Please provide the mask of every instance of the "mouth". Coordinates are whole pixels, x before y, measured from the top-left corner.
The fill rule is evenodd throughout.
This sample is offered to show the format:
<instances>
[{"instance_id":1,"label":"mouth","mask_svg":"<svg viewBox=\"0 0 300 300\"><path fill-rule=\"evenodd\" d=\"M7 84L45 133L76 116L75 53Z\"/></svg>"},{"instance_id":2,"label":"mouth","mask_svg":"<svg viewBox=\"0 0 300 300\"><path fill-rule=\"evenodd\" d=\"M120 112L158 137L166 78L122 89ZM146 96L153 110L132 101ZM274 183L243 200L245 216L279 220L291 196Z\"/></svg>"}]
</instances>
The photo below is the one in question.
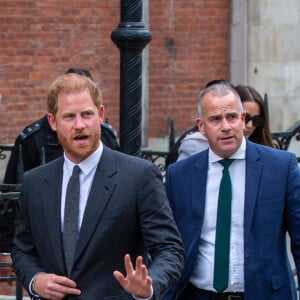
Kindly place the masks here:
<instances>
[{"instance_id":1,"label":"mouth","mask_svg":"<svg viewBox=\"0 0 300 300\"><path fill-rule=\"evenodd\" d=\"M221 137L220 140L223 145L231 145L234 141L235 140L234 136L224 136L226 137Z\"/></svg>"},{"instance_id":2,"label":"mouth","mask_svg":"<svg viewBox=\"0 0 300 300\"><path fill-rule=\"evenodd\" d=\"M233 138L233 136L228 136L226 137L221 137L221 140L226 141L232 140Z\"/></svg>"},{"instance_id":3,"label":"mouth","mask_svg":"<svg viewBox=\"0 0 300 300\"><path fill-rule=\"evenodd\" d=\"M85 143L88 141L89 137L88 135L78 135L73 138L73 139L75 142L80 144Z\"/></svg>"}]
</instances>

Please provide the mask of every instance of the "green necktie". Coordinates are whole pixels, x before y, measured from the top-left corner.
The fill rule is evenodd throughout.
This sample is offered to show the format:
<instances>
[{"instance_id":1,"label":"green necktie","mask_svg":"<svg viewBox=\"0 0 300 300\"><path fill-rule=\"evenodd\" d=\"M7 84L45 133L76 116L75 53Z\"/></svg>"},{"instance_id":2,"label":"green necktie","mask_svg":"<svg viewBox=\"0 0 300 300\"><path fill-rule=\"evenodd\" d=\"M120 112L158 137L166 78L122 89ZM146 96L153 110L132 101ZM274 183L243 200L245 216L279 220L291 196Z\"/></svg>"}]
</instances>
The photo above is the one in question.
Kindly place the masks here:
<instances>
[{"instance_id":1,"label":"green necktie","mask_svg":"<svg viewBox=\"0 0 300 300\"><path fill-rule=\"evenodd\" d=\"M229 171L229 167L233 160L234 159L224 159L217 162L221 163L224 166L223 171L223 175L220 183L218 204L217 217L216 229L215 250L214 276L214 280L213 284L215 289L221 294L228 286L229 270L229 259L230 237L231 215L231 197L232 199L231 181Z\"/></svg>"}]
</instances>

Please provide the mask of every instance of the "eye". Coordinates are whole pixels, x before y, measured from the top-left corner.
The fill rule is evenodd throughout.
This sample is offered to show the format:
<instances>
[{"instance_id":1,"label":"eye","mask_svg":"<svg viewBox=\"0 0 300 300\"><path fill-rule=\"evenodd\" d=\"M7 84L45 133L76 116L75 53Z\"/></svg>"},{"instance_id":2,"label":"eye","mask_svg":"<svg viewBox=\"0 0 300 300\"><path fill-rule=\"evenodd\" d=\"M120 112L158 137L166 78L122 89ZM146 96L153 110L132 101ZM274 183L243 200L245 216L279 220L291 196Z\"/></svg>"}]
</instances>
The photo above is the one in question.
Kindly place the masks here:
<instances>
[{"instance_id":1,"label":"eye","mask_svg":"<svg viewBox=\"0 0 300 300\"><path fill-rule=\"evenodd\" d=\"M237 119L238 118L238 114L232 113L233 114L229 114L227 117L228 120L232 121Z\"/></svg>"},{"instance_id":2,"label":"eye","mask_svg":"<svg viewBox=\"0 0 300 300\"><path fill-rule=\"evenodd\" d=\"M70 120L74 118L74 114L67 114L65 115L64 116L65 121L66 120Z\"/></svg>"},{"instance_id":3,"label":"eye","mask_svg":"<svg viewBox=\"0 0 300 300\"><path fill-rule=\"evenodd\" d=\"M94 112L92 111L87 111L82 113L82 117L87 118L88 118L94 115Z\"/></svg>"},{"instance_id":4,"label":"eye","mask_svg":"<svg viewBox=\"0 0 300 300\"><path fill-rule=\"evenodd\" d=\"M212 116L208 119L212 122L216 122L220 120L221 118L221 116Z\"/></svg>"}]
</instances>

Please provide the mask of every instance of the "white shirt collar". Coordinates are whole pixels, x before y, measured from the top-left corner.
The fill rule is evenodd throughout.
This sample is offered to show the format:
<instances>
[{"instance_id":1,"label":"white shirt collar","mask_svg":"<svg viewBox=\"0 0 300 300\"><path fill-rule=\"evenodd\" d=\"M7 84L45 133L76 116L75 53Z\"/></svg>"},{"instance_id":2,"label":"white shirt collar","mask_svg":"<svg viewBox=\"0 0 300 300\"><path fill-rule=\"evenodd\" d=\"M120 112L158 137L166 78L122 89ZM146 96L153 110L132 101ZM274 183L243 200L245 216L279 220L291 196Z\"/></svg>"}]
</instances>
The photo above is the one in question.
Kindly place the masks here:
<instances>
[{"instance_id":1,"label":"white shirt collar","mask_svg":"<svg viewBox=\"0 0 300 300\"><path fill-rule=\"evenodd\" d=\"M103 146L102 142L100 142L98 148L89 156L81 162L78 165L85 176L91 172L91 171L98 163L102 155L103 151ZM69 174L72 174L72 171L75 164L67 158L66 154L64 152L64 163Z\"/></svg>"}]
</instances>

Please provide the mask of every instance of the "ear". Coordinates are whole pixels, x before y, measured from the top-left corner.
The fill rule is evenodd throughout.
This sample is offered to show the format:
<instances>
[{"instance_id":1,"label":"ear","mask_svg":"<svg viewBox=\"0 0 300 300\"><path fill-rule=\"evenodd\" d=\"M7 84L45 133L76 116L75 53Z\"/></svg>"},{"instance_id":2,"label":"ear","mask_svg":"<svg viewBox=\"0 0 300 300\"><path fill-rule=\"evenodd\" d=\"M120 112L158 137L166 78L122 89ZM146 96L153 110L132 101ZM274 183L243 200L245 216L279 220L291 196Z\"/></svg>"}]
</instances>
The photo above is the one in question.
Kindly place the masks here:
<instances>
[{"instance_id":1,"label":"ear","mask_svg":"<svg viewBox=\"0 0 300 300\"><path fill-rule=\"evenodd\" d=\"M52 130L55 131L57 130L56 124L55 115L51 113L48 113L47 117L48 119L49 124Z\"/></svg>"},{"instance_id":2,"label":"ear","mask_svg":"<svg viewBox=\"0 0 300 300\"><path fill-rule=\"evenodd\" d=\"M105 114L105 110L103 105L100 105L98 109L98 113L101 123L104 122Z\"/></svg>"},{"instance_id":3,"label":"ear","mask_svg":"<svg viewBox=\"0 0 300 300\"><path fill-rule=\"evenodd\" d=\"M198 126L199 132L205 136L205 129L203 120L202 120L199 116L196 120Z\"/></svg>"}]
</instances>

